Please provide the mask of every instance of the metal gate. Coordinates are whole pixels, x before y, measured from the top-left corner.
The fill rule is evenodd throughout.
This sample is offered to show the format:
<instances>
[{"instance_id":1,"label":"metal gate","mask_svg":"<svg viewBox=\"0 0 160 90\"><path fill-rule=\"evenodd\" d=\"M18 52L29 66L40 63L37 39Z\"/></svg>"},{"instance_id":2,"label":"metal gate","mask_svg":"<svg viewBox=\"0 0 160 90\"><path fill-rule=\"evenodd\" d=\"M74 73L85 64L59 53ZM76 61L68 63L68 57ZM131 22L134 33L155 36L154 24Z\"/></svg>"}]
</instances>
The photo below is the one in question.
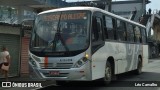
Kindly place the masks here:
<instances>
[{"instance_id":1,"label":"metal gate","mask_svg":"<svg viewBox=\"0 0 160 90\"><path fill-rule=\"evenodd\" d=\"M4 44L4 46L6 46L10 54L11 58L11 62L9 72L9 77L18 76L19 75L20 65L20 36L19 35L5 34L0 34L0 50ZM2 78L2 74L0 77L1 78Z\"/></svg>"}]
</instances>

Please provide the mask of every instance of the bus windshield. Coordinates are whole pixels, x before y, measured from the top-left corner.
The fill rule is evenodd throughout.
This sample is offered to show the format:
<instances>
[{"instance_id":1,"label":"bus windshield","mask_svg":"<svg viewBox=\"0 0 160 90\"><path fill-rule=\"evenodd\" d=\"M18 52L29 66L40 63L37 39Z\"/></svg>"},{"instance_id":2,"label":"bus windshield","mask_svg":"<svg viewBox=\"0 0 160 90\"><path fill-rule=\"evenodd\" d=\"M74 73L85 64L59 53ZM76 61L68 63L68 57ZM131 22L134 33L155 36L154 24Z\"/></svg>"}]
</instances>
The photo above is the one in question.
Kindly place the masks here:
<instances>
[{"instance_id":1,"label":"bus windshield","mask_svg":"<svg viewBox=\"0 0 160 90\"><path fill-rule=\"evenodd\" d=\"M52 12L38 15L35 21L35 22L33 30L32 35L30 46L30 50L32 51L41 52L61 52L78 51L83 50L87 48L89 44L89 38L90 12L88 11L60 11L58 12Z\"/></svg>"}]
</instances>

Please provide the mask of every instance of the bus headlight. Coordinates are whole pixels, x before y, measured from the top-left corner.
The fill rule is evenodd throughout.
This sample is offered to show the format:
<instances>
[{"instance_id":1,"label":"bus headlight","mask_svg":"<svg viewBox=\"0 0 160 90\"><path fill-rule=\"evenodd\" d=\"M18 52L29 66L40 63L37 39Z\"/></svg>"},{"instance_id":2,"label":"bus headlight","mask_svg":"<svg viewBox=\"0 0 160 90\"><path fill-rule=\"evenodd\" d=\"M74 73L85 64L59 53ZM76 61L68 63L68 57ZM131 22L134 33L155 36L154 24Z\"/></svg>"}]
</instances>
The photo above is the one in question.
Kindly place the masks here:
<instances>
[{"instance_id":1,"label":"bus headlight","mask_svg":"<svg viewBox=\"0 0 160 90\"><path fill-rule=\"evenodd\" d=\"M40 62L41 62L41 59L36 56L32 55L32 57L35 61Z\"/></svg>"},{"instance_id":2,"label":"bus headlight","mask_svg":"<svg viewBox=\"0 0 160 90\"><path fill-rule=\"evenodd\" d=\"M36 62L30 57L29 56L29 61L32 65L33 67L37 67Z\"/></svg>"},{"instance_id":3,"label":"bus headlight","mask_svg":"<svg viewBox=\"0 0 160 90\"><path fill-rule=\"evenodd\" d=\"M76 62L74 67L77 68L78 68L85 64L88 60L86 57L84 57Z\"/></svg>"}]
</instances>

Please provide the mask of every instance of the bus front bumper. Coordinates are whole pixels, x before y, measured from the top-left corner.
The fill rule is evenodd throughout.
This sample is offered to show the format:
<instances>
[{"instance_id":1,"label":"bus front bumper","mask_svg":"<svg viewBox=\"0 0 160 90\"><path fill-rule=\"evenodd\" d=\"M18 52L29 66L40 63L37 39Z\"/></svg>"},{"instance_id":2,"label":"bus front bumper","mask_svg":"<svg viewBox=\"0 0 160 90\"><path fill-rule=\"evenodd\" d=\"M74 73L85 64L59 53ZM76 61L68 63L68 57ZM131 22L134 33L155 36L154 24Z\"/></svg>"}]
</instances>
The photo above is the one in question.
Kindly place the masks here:
<instances>
[{"instance_id":1,"label":"bus front bumper","mask_svg":"<svg viewBox=\"0 0 160 90\"><path fill-rule=\"evenodd\" d=\"M30 77L33 78L48 80L65 80L80 81L89 81L91 80L91 76L89 72L88 73L85 66L87 65L84 65L79 68L62 69L40 69L33 67L29 64L29 67Z\"/></svg>"}]
</instances>

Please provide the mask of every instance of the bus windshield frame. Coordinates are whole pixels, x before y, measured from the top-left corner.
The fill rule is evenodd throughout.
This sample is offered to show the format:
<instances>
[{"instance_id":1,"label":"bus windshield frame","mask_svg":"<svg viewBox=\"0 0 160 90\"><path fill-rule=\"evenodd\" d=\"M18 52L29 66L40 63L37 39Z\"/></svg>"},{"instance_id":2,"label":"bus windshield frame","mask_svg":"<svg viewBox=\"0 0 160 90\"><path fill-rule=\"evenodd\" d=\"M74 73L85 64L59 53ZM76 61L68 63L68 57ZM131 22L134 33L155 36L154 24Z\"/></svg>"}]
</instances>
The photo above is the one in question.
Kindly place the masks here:
<instances>
[{"instance_id":1,"label":"bus windshield frame","mask_svg":"<svg viewBox=\"0 0 160 90\"><path fill-rule=\"evenodd\" d=\"M83 52L89 47L90 37L89 39L90 33L90 26L91 16L91 12L87 10L82 10L74 11L76 10L73 10L69 11L63 11L46 13L38 15L35 21L34 28L33 28L30 42L30 46L29 48L32 53L38 56L50 56L54 57L61 56L72 56Z\"/></svg>"}]
</instances>

